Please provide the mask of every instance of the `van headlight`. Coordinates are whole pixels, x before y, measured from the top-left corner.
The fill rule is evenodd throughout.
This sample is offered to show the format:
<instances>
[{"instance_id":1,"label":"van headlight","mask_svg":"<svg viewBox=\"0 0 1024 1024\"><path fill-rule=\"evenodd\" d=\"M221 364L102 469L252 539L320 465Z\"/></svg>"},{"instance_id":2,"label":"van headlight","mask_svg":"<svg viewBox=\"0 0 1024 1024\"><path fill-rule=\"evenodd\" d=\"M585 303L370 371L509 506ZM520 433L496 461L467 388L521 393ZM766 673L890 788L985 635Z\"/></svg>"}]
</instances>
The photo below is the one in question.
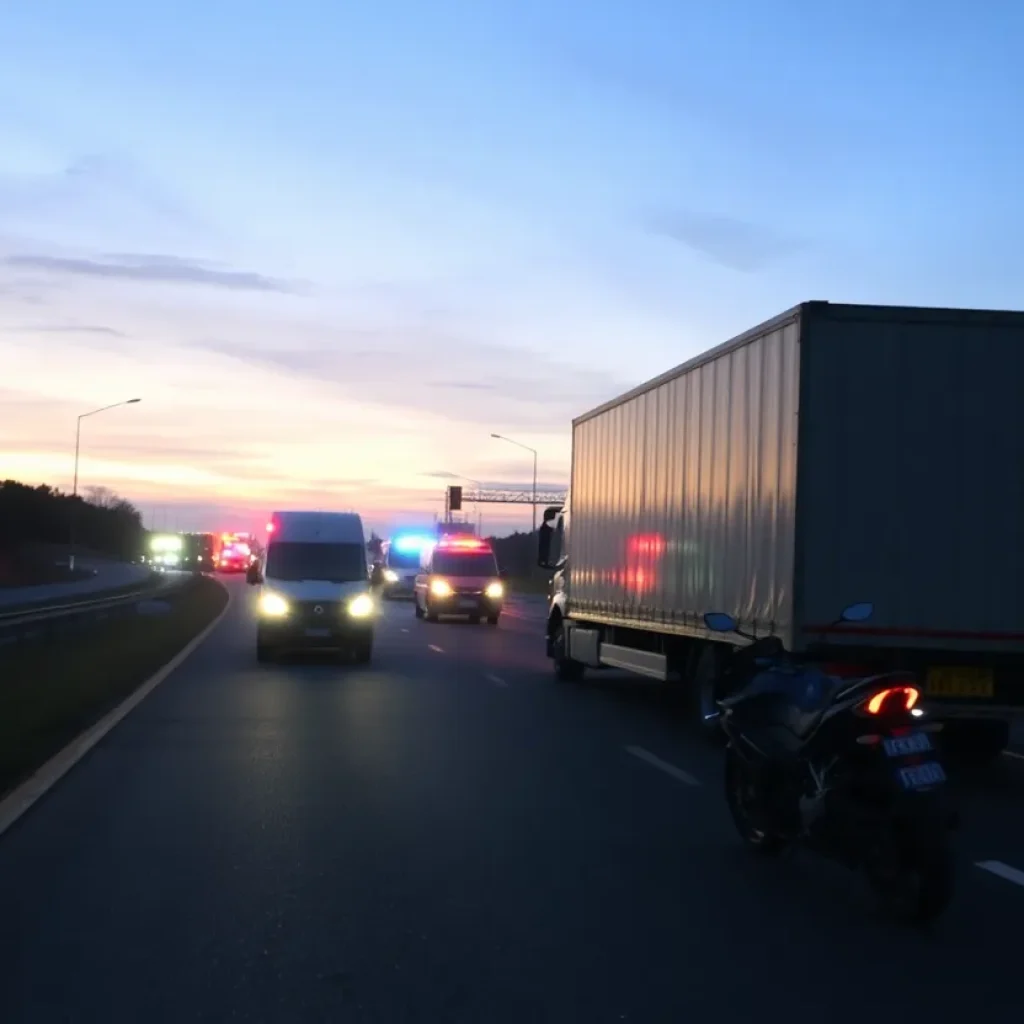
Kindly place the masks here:
<instances>
[{"instance_id":1,"label":"van headlight","mask_svg":"<svg viewBox=\"0 0 1024 1024\"><path fill-rule=\"evenodd\" d=\"M348 605L348 614L354 618L366 618L373 614L374 608L374 604L372 598L366 594L360 594L352 599Z\"/></svg>"},{"instance_id":2,"label":"van headlight","mask_svg":"<svg viewBox=\"0 0 1024 1024\"><path fill-rule=\"evenodd\" d=\"M399 578L398 573L391 569L387 569L384 573L384 577L385 581L389 583L393 583L398 582Z\"/></svg>"},{"instance_id":3,"label":"van headlight","mask_svg":"<svg viewBox=\"0 0 1024 1024\"><path fill-rule=\"evenodd\" d=\"M282 617L288 614L289 608L288 602L284 598L277 594L273 593L264 593L260 596L259 603L259 610L261 614L270 617Z\"/></svg>"},{"instance_id":4,"label":"van headlight","mask_svg":"<svg viewBox=\"0 0 1024 1024\"><path fill-rule=\"evenodd\" d=\"M488 584L485 590L485 596L490 599L498 599L502 598L504 591L502 583L498 582L493 582Z\"/></svg>"},{"instance_id":5,"label":"van headlight","mask_svg":"<svg viewBox=\"0 0 1024 1024\"><path fill-rule=\"evenodd\" d=\"M434 579L430 585L430 592L435 596L442 598L451 596L453 593L453 589L447 581L442 579Z\"/></svg>"}]
</instances>

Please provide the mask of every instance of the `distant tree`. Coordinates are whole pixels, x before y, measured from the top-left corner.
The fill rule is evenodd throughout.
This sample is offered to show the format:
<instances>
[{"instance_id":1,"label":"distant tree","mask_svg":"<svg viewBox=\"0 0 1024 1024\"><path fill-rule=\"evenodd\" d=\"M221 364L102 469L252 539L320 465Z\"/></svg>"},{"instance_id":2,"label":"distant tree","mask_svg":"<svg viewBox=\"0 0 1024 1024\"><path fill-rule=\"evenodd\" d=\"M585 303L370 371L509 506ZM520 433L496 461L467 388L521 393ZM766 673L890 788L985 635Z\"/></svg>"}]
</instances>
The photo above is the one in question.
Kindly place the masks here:
<instances>
[{"instance_id":1,"label":"distant tree","mask_svg":"<svg viewBox=\"0 0 1024 1024\"><path fill-rule=\"evenodd\" d=\"M11 551L29 544L65 545L69 542L72 508L77 506L76 525L76 544L82 548L122 558L132 558L140 552L145 534L140 513L130 502L118 496L108 488L89 488L88 499L73 497L47 485L30 486L13 480L4 480L0 485L0 547Z\"/></svg>"},{"instance_id":2,"label":"distant tree","mask_svg":"<svg viewBox=\"0 0 1024 1024\"><path fill-rule=\"evenodd\" d=\"M86 497L86 501L90 504L99 508L103 508L107 509L111 508L121 500L114 493L111 489L103 486L90 486L85 489Z\"/></svg>"}]
</instances>

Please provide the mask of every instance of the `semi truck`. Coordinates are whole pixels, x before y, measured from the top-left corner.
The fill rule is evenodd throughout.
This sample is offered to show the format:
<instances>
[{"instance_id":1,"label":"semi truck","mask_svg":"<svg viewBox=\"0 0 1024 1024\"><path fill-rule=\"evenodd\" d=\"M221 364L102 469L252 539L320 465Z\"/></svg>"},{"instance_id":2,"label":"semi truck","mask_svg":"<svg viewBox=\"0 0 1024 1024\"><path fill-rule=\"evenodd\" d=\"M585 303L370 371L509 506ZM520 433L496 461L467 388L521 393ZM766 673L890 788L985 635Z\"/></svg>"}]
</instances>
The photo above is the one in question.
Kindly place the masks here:
<instances>
[{"instance_id":1,"label":"semi truck","mask_svg":"<svg viewBox=\"0 0 1024 1024\"><path fill-rule=\"evenodd\" d=\"M547 651L559 680L580 680L589 668L613 668L688 687L695 718L710 732L725 683L724 654L752 638L774 634L793 658L816 660L839 676L898 669L914 673L929 703L975 756L992 757L1007 745L1012 720L1024 707L1024 312L849 305L815 301L802 304L573 420L570 491L565 506L546 509L538 538L540 565L553 572L546 630ZM715 612L730 614L740 628L737 634L711 633L703 616ZM867 622L841 622L843 609L859 602L873 607Z\"/></svg>"}]
</instances>

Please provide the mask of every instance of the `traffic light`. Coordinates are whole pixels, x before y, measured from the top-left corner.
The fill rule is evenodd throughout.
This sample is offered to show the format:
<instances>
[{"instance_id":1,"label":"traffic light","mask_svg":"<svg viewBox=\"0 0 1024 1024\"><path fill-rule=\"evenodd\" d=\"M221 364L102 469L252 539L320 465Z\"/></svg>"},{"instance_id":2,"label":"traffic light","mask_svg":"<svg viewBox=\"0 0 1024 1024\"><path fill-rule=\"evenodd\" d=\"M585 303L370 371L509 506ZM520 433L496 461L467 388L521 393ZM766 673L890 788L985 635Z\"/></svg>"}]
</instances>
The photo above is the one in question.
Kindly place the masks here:
<instances>
[{"instance_id":1,"label":"traffic light","mask_svg":"<svg viewBox=\"0 0 1024 1024\"><path fill-rule=\"evenodd\" d=\"M455 512L462 510L462 502L463 488L459 485L451 485L448 489L449 498L448 503L449 512Z\"/></svg>"}]
</instances>

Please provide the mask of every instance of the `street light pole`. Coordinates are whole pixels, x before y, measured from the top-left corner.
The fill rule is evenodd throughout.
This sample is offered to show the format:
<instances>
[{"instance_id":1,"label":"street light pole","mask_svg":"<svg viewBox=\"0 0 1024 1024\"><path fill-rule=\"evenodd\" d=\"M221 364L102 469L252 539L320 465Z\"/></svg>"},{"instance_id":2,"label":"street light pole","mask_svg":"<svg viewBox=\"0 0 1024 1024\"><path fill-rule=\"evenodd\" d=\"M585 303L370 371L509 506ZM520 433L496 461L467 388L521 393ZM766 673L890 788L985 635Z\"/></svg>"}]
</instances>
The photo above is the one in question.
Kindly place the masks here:
<instances>
[{"instance_id":1,"label":"street light pole","mask_svg":"<svg viewBox=\"0 0 1024 1024\"><path fill-rule=\"evenodd\" d=\"M81 414L77 417L72 502L70 513L69 533L70 535L69 570L74 571L75 555L77 518L80 447L81 427L83 419L118 407L141 402L141 398L135 398L122 401Z\"/></svg>"},{"instance_id":2,"label":"street light pole","mask_svg":"<svg viewBox=\"0 0 1024 1024\"><path fill-rule=\"evenodd\" d=\"M493 432L490 437L505 441L532 453L533 459L532 506L532 528L534 534L537 530L537 477L538 455L537 450L513 439Z\"/></svg>"}]
</instances>

